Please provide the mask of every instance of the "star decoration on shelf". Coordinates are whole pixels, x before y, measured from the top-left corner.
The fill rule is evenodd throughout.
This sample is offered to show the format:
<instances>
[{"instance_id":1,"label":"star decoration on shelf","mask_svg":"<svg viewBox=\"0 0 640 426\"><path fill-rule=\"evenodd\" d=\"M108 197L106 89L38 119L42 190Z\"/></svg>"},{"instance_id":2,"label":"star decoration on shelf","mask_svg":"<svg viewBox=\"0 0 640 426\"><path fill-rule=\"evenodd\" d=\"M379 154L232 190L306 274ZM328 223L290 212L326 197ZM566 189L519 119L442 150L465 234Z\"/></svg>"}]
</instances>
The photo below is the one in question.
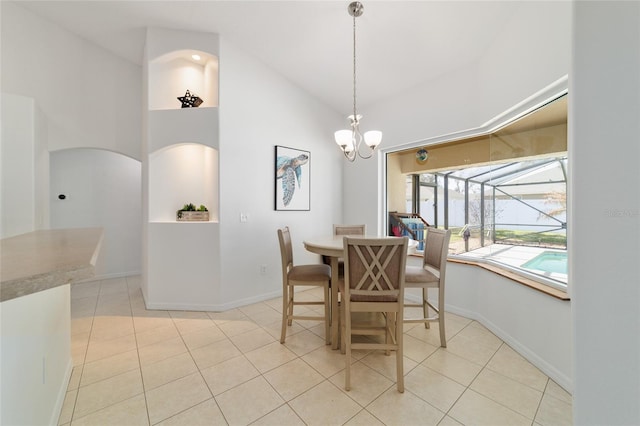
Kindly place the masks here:
<instances>
[{"instance_id":1,"label":"star decoration on shelf","mask_svg":"<svg viewBox=\"0 0 640 426\"><path fill-rule=\"evenodd\" d=\"M177 98L182 104L181 108L188 108L197 107L202 104L203 100L195 94L191 94L189 90L186 90L186 91L185 95Z\"/></svg>"}]
</instances>

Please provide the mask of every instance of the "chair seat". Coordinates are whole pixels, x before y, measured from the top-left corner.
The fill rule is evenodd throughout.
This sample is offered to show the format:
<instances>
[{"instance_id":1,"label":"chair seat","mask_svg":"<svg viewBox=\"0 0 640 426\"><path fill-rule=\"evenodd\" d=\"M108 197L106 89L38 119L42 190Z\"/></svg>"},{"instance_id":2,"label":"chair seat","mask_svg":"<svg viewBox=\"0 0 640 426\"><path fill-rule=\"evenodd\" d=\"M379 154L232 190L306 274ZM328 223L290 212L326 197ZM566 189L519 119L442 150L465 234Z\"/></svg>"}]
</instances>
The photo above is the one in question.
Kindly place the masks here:
<instances>
[{"instance_id":1,"label":"chair seat","mask_svg":"<svg viewBox=\"0 0 640 426\"><path fill-rule=\"evenodd\" d=\"M399 299L395 296L370 295L361 295L350 293L350 300L353 302L395 302ZM345 283L344 279L340 279L338 283L340 293L345 295Z\"/></svg>"},{"instance_id":2,"label":"chair seat","mask_svg":"<svg viewBox=\"0 0 640 426\"><path fill-rule=\"evenodd\" d=\"M331 276L331 270L330 266L322 264L310 264L308 265L298 265L291 268L288 274L288 278L291 280L300 281L317 281L330 280Z\"/></svg>"},{"instance_id":3,"label":"chair seat","mask_svg":"<svg viewBox=\"0 0 640 426\"><path fill-rule=\"evenodd\" d=\"M427 286L432 283L436 288L439 284L439 277L433 273L427 270L422 267L412 266L407 266L405 272L405 286L410 287L414 284L419 284L420 287Z\"/></svg>"}]
</instances>

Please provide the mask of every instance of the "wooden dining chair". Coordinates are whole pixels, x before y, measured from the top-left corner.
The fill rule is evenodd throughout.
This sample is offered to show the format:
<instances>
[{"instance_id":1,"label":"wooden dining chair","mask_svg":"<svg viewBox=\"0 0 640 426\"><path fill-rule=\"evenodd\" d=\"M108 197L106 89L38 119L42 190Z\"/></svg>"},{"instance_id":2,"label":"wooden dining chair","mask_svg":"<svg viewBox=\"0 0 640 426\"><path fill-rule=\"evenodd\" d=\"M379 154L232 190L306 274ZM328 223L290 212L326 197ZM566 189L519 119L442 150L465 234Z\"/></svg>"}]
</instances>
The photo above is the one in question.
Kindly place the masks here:
<instances>
[{"instance_id":1,"label":"wooden dining chair","mask_svg":"<svg viewBox=\"0 0 640 426\"><path fill-rule=\"evenodd\" d=\"M345 354L345 389L350 391L350 372L353 349L382 350L388 353L392 350L396 350L397 390L404 393L403 352L403 306L405 274L405 267L408 243L408 237L394 238L361 238L344 236L345 276L339 282L340 290L343 296L340 311L342 341L341 346ZM384 335L384 341L380 342L373 339L365 342L357 342L352 340L353 335ZM371 315L365 317L363 322L362 313L373 313L380 321L371 321Z\"/></svg>"},{"instance_id":2,"label":"wooden dining chair","mask_svg":"<svg viewBox=\"0 0 640 426\"><path fill-rule=\"evenodd\" d=\"M344 224L333 224L333 236L343 236L347 235L354 236L364 236L366 233L366 224L358 224L354 225ZM343 276L344 270L344 259L340 258L338 261L338 266L339 276ZM323 262L326 264L330 264L330 258L326 256L323 256Z\"/></svg>"},{"instance_id":3,"label":"wooden dining chair","mask_svg":"<svg viewBox=\"0 0 640 426\"><path fill-rule=\"evenodd\" d=\"M421 307L423 311L423 318L404 318L404 323L424 323L426 328L429 328L430 322L438 321L441 347L446 347L445 324L445 281L447 260L451 231L429 227L426 235L422 266L407 266L405 276L406 288L422 288L422 303L405 303L405 308ZM428 299L428 291L431 287L438 290L438 306L434 306ZM434 316L429 317L429 309L434 310Z\"/></svg>"},{"instance_id":4,"label":"wooden dining chair","mask_svg":"<svg viewBox=\"0 0 640 426\"><path fill-rule=\"evenodd\" d=\"M287 326L292 326L292 320L316 320L325 322L325 336L326 344L330 344L330 293L331 269L328 265L320 264L294 265L293 260L293 252L289 228L278 229L278 235L281 254L282 266L283 292L282 325L280 344L285 342ZM324 301L295 301L295 286L318 286L323 287ZM294 315L294 307L300 305L324 305L324 316Z\"/></svg>"}]
</instances>

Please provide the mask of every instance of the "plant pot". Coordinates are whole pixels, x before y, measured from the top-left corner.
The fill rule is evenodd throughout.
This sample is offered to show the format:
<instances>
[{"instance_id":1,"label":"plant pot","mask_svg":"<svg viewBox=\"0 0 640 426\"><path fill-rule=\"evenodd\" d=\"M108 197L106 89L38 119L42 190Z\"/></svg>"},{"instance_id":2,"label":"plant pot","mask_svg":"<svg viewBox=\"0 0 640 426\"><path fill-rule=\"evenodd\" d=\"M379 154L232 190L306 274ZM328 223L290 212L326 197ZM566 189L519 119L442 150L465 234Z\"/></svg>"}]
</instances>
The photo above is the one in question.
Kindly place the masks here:
<instances>
[{"instance_id":1,"label":"plant pot","mask_svg":"<svg viewBox=\"0 0 640 426\"><path fill-rule=\"evenodd\" d=\"M177 221L209 221L209 211L177 211Z\"/></svg>"}]
</instances>

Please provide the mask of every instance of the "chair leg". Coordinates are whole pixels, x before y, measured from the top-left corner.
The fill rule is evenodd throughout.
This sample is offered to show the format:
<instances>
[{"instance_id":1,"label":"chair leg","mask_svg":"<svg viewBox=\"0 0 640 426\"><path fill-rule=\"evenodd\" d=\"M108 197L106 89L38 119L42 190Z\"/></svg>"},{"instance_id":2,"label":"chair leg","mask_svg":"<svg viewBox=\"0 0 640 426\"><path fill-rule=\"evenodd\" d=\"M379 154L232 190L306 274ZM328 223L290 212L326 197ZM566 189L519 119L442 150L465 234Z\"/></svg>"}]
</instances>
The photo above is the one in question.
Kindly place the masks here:
<instances>
[{"instance_id":1,"label":"chair leg","mask_svg":"<svg viewBox=\"0 0 640 426\"><path fill-rule=\"evenodd\" d=\"M288 290L288 286L284 286L283 289L284 294L282 298L283 302L282 311L282 325L280 342L282 345L285 341L286 335L286 331L288 315L288 307L289 303Z\"/></svg>"},{"instance_id":2,"label":"chair leg","mask_svg":"<svg viewBox=\"0 0 640 426\"><path fill-rule=\"evenodd\" d=\"M330 292L329 287L327 284L324 288L324 297L325 319L325 344L327 345L331 344L330 325L330 296Z\"/></svg>"},{"instance_id":3,"label":"chair leg","mask_svg":"<svg viewBox=\"0 0 640 426\"><path fill-rule=\"evenodd\" d=\"M294 307L294 287L292 286L288 286L289 303L288 304L288 326L292 326L292 319Z\"/></svg>"},{"instance_id":4,"label":"chair leg","mask_svg":"<svg viewBox=\"0 0 640 426\"><path fill-rule=\"evenodd\" d=\"M441 345L441 347L445 348L447 347L446 343L445 330L445 316L444 311L443 309L439 307L439 314L438 318L439 326L439 330Z\"/></svg>"},{"instance_id":5,"label":"chair leg","mask_svg":"<svg viewBox=\"0 0 640 426\"><path fill-rule=\"evenodd\" d=\"M351 332L351 316L347 306L345 306L343 311L345 315L343 317L345 325L345 333L344 340L343 344L345 345L345 390L350 391L350 378L351 356L351 339L352 341ZM346 305L345 301L342 303Z\"/></svg>"},{"instance_id":6,"label":"chair leg","mask_svg":"<svg viewBox=\"0 0 640 426\"><path fill-rule=\"evenodd\" d=\"M428 289L426 288L422 288L423 308L423 313L424 317L422 318L429 318L429 309L427 301L428 301ZM425 328L429 329L430 327L430 323L429 321L425 321Z\"/></svg>"},{"instance_id":7,"label":"chair leg","mask_svg":"<svg viewBox=\"0 0 640 426\"><path fill-rule=\"evenodd\" d=\"M399 316L395 322L396 343L398 346L396 353L397 375L397 388L399 393L404 393L404 384L403 361L403 322Z\"/></svg>"}]
</instances>

